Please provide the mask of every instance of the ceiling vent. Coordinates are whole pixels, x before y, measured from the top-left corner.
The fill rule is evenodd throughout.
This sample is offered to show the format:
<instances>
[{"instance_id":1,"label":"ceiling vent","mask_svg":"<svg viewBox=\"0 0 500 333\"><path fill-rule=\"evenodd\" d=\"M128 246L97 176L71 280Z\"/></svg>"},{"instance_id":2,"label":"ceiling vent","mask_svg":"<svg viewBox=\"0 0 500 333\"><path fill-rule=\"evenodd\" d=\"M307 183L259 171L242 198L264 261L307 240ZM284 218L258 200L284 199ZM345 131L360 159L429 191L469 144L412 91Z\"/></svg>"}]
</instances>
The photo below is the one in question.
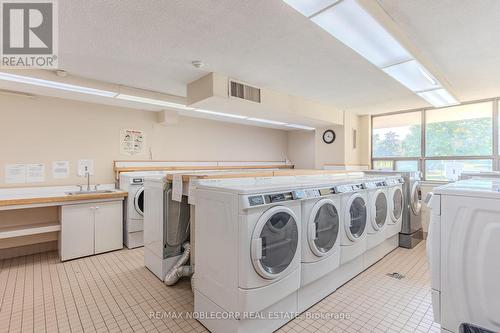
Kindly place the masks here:
<instances>
[{"instance_id":1,"label":"ceiling vent","mask_svg":"<svg viewBox=\"0 0 500 333\"><path fill-rule=\"evenodd\" d=\"M258 103L261 103L261 89L257 88L240 83L234 81L230 81L230 95L233 97L239 98L250 101Z\"/></svg>"}]
</instances>

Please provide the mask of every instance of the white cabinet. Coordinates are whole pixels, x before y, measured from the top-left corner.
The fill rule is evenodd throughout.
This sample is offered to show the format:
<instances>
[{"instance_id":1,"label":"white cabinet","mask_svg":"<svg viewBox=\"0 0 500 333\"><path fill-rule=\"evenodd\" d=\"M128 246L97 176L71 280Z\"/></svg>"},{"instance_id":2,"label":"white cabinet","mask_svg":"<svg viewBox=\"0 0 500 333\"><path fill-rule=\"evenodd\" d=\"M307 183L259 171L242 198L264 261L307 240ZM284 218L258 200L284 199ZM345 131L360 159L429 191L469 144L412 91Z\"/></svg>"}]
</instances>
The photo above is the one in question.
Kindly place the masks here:
<instances>
[{"instance_id":1,"label":"white cabinet","mask_svg":"<svg viewBox=\"0 0 500 333\"><path fill-rule=\"evenodd\" d=\"M122 201L118 202L108 202L99 204L95 206L95 214L94 241L95 239L94 249L96 254L122 248L123 240L123 220L122 216L123 212L122 205Z\"/></svg>"},{"instance_id":2,"label":"white cabinet","mask_svg":"<svg viewBox=\"0 0 500 333\"><path fill-rule=\"evenodd\" d=\"M80 204L61 206L61 231L59 240L60 244L59 248L61 260L67 260L122 248L122 234L123 218L122 201L113 201L109 202L99 202L88 204Z\"/></svg>"}]
</instances>

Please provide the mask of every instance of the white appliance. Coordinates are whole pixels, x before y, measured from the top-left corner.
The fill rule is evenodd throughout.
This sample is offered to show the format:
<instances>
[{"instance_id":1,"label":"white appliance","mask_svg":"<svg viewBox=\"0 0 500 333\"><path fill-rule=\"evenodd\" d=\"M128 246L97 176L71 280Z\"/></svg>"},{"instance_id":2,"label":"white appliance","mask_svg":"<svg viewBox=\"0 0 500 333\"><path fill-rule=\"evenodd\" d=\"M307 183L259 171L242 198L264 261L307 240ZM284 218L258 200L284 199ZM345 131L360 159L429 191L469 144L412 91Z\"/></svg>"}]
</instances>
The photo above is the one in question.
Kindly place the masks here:
<instances>
[{"instance_id":1,"label":"white appliance","mask_svg":"<svg viewBox=\"0 0 500 333\"><path fill-rule=\"evenodd\" d=\"M357 183L340 185L336 186L336 193L341 193L341 212L344 224L341 229L341 265L361 256L366 251L367 247L366 237L368 228L369 218L368 198L366 189L363 181L358 180Z\"/></svg>"},{"instance_id":2,"label":"white appliance","mask_svg":"<svg viewBox=\"0 0 500 333\"><path fill-rule=\"evenodd\" d=\"M397 235L401 232L403 216L403 210L405 205L405 201L403 191L403 186L404 180L399 177L388 177L386 181L388 188L387 192L388 196L389 206L389 219L387 223L386 232L386 238L390 238Z\"/></svg>"},{"instance_id":3,"label":"white appliance","mask_svg":"<svg viewBox=\"0 0 500 333\"><path fill-rule=\"evenodd\" d=\"M500 266L497 261L500 250L500 179L471 179L437 187L428 202L431 214L427 244L427 250L431 275L432 301L435 321L440 323L443 332L461 332L469 325L496 332L500 332Z\"/></svg>"},{"instance_id":4,"label":"white appliance","mask_svg":"<svg viewBox=\"0 0 500 333\"><path fill-rule=\"evenodd\" d=\"M182 245L189 239L190 223L191 218L190 213L190 207L187 196L183 195L180 202L172 200L172 183L163 176L161 177L146 177L144 183L144 192L146 208L144 215L144 260L145 266L161 280L163 281L169 270L175 265L182 253Z\"/></svg>"},{"instance_id":5,"label":"white appliance","mask_svg":"<svg viewBox=\"0 0 500 333\"><path fill-rule=\"evenodd\" d=\"M224 183L206 185L200 184L196 191L196 203L195 210L197 218L195 233L197 253L194 292L194 312L236 314L235 317L199 318L200 322L212 332L272 332L293 318L297 310L297 291L300 285L301 247L300 239L301 231L301 200L304 196L304 192L289 184L249 184L247 179L246 184ZM245 313L262 313L264 317L245 317ZM286 314L284 316L268 317L274 313Z\"/></svg>"},{"instance_id":6,"label":"white appliance","mask_svg":"<svg viewBox=\"0 0 500 333\"><path fill-rule=\"evenodd\" d=\"M155 176L160 177L165 174L165 172L159 171L153 171L149 172L124 172L120 174L119 181L119 186L121 190L128 192L128 196L124 203L124 218L123 233L125 246L129 248L136 248L144 245L144 238L143 234L144 224L144 178Z\"/></svg>"},{"instance_id":7,"label":"white appliance","mask_svg":"<svg viewBox=\"0 0 500 333\"><path fill-rule=\"evenodd\" d=\"M492 171L488 172L484 171L480 171L482 172L462 172L459 177L459 179L463 180L468 179L487 178L500 178L500 172L498 171Z\"/></svg>"},{"instance_id":8,"label":"white appliance","mask_svg":"<svg viewBox=\"0 0 500 333\"><path fill-rule=\"evenodd\" d=\"M372 249L386 240L386 234L385 230L388 224L389 218L389 207L387 183L385 179L374 179L366 182L365 184L368 191L368 199L370 222L367 227L367 249Z\"/></svg>"}]
</instances>

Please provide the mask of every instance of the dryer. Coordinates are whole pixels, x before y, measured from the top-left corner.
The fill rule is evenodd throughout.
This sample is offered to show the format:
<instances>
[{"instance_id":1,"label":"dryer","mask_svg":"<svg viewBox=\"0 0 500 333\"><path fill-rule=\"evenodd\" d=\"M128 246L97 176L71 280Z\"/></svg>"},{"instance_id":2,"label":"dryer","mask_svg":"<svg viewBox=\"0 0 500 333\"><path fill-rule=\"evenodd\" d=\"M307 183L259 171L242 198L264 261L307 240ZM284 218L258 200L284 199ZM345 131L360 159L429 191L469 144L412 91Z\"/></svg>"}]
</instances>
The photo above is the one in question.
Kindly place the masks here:
<instances>
[{"instance_id":1,"label":"dryer","mask_svg":"<svg viewBox=\"0 0 500 333\"><path fill-rule=\"evenodd\" d=\"M194 288L194 310L198 313L223 313L236 314L232 317L208 318L199 318L200 322L212 332L241 332L274 331L293 318L297 311L297 291L300 285L301 253L301 205L300 200L304 198L304 191L291 184L258 184L232 185L221 182L217 184L207 185L200 184L197 188L195 212L197 217L197 225L195 233L197 251L196 278ZM249 313L263 313L265 318L254 318L244 317ZM272 313L280 313L286 316L269 317Z\"/></svg>"},{"instance_id":2,"label":"dryer","mask_svg":"<svg viewBox=\"0 0 500 333\"><path fill-rule=\"evenodd\" d=\"M431 214L427 244L427 252L431 277L431 291L434 320L441 325L442 332L500 332L500 267L498 263L498 253L500 253L500 181L496 179L468 179L435 188L433 194L428 195Z\"/></svg>"}]
</instances>

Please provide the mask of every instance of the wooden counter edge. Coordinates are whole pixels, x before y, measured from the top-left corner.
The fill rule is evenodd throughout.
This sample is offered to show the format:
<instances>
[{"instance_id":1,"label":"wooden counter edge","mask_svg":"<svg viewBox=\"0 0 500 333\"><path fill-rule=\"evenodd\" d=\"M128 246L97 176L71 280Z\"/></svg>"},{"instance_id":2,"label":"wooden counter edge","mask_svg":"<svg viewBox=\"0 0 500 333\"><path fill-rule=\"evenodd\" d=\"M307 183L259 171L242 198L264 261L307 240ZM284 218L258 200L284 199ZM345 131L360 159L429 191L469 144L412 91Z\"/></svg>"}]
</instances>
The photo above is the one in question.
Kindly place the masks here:
<instances>
[{"instance_id":1,"label":"wooden counter edge","mask_svg":"<svg viewBox=\"0 0 500 333\"><path fill-rule=\"evenodd\" d=\"M0 207L11 206L38 204L61 202L81 201L92 200L108 199L119 198L124 198L128 196L128 192L119 191L109 193L86 194L72 195L67 195L55 197L41 197L33 198L11 199L0 199Z\"/></svg>"}]
</instances>

